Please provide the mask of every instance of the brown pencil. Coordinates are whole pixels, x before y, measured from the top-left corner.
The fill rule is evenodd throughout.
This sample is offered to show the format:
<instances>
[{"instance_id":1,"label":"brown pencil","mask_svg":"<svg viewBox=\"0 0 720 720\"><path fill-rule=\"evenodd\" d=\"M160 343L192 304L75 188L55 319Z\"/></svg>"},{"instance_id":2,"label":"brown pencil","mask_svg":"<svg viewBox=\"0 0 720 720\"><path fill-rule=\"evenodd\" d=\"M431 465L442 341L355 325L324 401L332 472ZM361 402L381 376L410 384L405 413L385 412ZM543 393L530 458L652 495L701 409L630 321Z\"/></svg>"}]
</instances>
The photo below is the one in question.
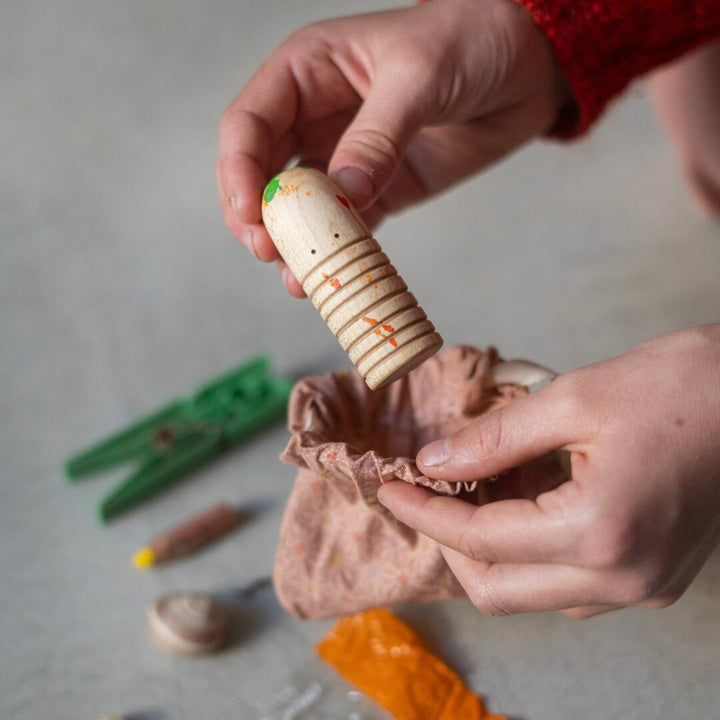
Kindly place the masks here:
<instances>
[{"instance_id":1,"label":"brown pencil","mask_svg":"<svg viewBox=\"0 0 720 720\"><path fill-rule=\"evenodd\" d=\"M236 527L240 518L238 511L228 503L222 502L191 518L154 539L150 544L137 551L133 557L133 563L136 567L144 569L161 562L166 562L188 554L209 543Z\"/></svg>"}]
</instances>

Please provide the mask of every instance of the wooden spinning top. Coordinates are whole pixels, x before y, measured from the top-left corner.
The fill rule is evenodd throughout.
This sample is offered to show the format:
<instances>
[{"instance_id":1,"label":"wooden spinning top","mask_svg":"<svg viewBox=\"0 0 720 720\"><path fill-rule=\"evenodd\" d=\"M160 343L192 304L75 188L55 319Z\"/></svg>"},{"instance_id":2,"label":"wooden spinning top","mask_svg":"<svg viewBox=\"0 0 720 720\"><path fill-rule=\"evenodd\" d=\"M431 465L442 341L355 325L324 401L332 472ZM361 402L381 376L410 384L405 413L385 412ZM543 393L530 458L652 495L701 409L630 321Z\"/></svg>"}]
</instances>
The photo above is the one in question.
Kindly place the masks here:
<instances>
[{"instance_id":1,"label":"wooden spinning top","mask_svg":"<svg viewBox=\"0 0 720 720\"><path fill-rule=\"evenodd\" d=\"M435 353L443 345L441 338L357 212L350 204L341 188L318 170L297 167L281 173L271 180L264 192L262 207L263 221L279 252L370 388L378 389L401 377Z\"/></svg>"}]
</instances>

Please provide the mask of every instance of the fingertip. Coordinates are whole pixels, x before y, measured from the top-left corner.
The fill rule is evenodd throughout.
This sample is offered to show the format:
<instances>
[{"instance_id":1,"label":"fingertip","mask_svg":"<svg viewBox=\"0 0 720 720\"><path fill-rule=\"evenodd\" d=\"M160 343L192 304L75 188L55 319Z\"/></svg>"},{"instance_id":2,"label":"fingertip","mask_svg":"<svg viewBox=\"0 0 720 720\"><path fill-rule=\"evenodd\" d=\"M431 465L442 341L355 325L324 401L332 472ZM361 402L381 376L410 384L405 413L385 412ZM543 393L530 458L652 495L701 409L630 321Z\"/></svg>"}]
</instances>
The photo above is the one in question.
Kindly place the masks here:
<instances>
[{"instance_id":1,"label":"fingertip","mask_svg":"<svg viewBox=\"0 0 720 720\"><path fill-rule=\"evenodd\" d=\"M368 209L386 189L396 173L409 144L421 128L432 121L435 110L428 96L423 78L418 73L418 67L411 63L393 68L387 66L379 68L371 87L353 120L343 133L329 162L328 174L345 189L358 210L363 211Z\"/></svg>"},{"instance_id":2,"label":"fingertip","mask_svg":"<svg viewBox=\"0 0 720 720\"><path fill-rule=\"evenodd\" d=\"M378 489L377 494L378 501L384 506L389 509L388 503L392 504L393 495L394 495L393 487L397 487L402 482L398 480L382 483Z\"/></svg>"},{"instance_id":3,"label":"fingertip","mask_svg":"<svg viewBox=\"0 0 720 720\"><path fill-rule=\"evenodd\" d=\"M231 227L233 223L241 225L255 225L262 222L261 203L262 193L266 183L265 173L255 160L243 153L236 152L223 154L217 159L215 169L217 189L221 199L221 203L226 213L226 220Z\"/></svg>"},{"instance_id":4,"label":"fingertip","mask_svg":"<svg viewBox=\"0 0 720 720\"><path fill-rule=\"evenodd\" d=\"M292 273L284 262L280 260L276 264L279 273L286 289L291 296L300 299L307 297L307 296L302 286Z\"/></svg>"},{"instance_id":5,"label":"fingertip","mask_svg":"<svg viewBox=\"0 0 720 720\"><path fill-rule=\"evenodd\" d=\"M376 189L369 173L353 166L344 166L333 172L330 177L345 191L354 207L360 211L365 210L371 205L375 197Z\"/></svg>"},{"instance_id":6,"label":"fingertip","mask_svg":"<svg viewBox=\"0 0 720 720\"><path fill-rule=\"evenodd\" d=\"M256 224L249 227L252 233L252 246L251 250L260 261L267 263L276 262L280 257L279 253L263 224Z\"/></svg>"},{"instance_id":7,"label":"fingertip","mask_svg":"<svg viewBox=\"0 0 720 720\"><path fill-rule=\"evenodd\" d=\"M599 606L587 606L570 608L558 611L563 615L574 620L584 620L619 610L624 608L624 606L616 605L601 605Z\"/></svg>"},{"instance_id":8,"label":"fingertip","mask_svg":"<svg viewBox=\"0 0 720 720\"><path fill-rule=\"evenodd\" d=\"M399 480L394 480L382 484L378 490L378 499L380 503L401 520L405 522L409 519L408 512L412 513L413 509L422 505L430 497L434 497L434 493L428 489Z\"/></svg>"},{"instance_id":9,"label":"fingertip","mask_svg":"<svg viewBox=\"0 0 720 720\"><path fill-rule=\"evenodd\" d=\"M581 422L588 422L583 418L568 418L559 385L554 383L536 392L517 398L507 404L480 415L449 437L432 443L420 449L416 462L422 472L432 478L465 481L487 479L560 449L570 449L584 431Z\"/></svg>"},{"instance_id":10,"label":"fingertip","mask_svg":"<svg viewBox=\"0 0 720 720\"><path fill-rule=\"evenodd\" d=\"M446 463L450 456L450 451L449 444L447 439L443 439L432 442L421 448L417 455L416 461L421 470L425 468L435 468Z\"/></svg>"},{"instance_id":11,"label":"fingertip","mask_svg":"<svg viewBox=\"0 0 720 720\"><path fill-rule=\"evenodd\" d=\"M277 261L280 256L274 244L267 233L263 225L248 225L237 223L228 223L229 228L234 236L242 246L248 250L254 257L262 262L268 263Z\"/></svg>"},{"instance_id":12,"label":"fingertip","mask_svg":"<svg viewBox=\"0 0 720 720\"><path fill-rule=\"evenodd\" d=\"M274 260L278 255L273 243L262 225L260 216L250 217L240 209L240 202L238 196L225 194L222 189L219 189L221 206L225 222L232 235L237 239L239 243L256 257L266 262Z\"/></svg>"}]
</instances>

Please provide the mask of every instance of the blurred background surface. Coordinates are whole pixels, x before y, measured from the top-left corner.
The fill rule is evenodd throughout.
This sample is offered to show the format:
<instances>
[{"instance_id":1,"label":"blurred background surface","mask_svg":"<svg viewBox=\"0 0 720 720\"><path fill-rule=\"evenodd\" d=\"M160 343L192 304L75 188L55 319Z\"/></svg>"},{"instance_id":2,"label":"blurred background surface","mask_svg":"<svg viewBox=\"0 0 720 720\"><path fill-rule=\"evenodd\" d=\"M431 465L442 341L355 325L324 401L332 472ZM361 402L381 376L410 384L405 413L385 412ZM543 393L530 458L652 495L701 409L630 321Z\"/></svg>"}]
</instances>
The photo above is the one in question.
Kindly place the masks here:
<instances>
[{"instance_id":1,"label":"blurred background surface","mask_svg":"<svg viewBox=\"0 0 720 720\"><path fill-rule=\"evenodd\" d=\"M308 0L302 3L163 0L140 2L5 0L0 29L0 423L0 534L0 714L7 719L90 719L116 711L138 720L261 719L278 691L320 680L326 694L323 718L348 718L347 686L314 656L313 647L332 622L300 622L284 614L268 589L237 605L235 643L217 656L192 660L165 655L152 646L145 631L144 611L160 593L175 589L227 592L269 575L283 506L295 473L277 459L288 437L282 424L105 528L95 519L94 505L123 476L120 470L70 486L63 480L62 461L71 453L252 356L266 351L280 373L317 374L349 363L311 304L289 298L271 266L261 266L229 236L219 211L213 171L220 114L255 68L289 32L313 20L401 4L392 2ZM655 124L641 83L629 91L587 139L567 147L539 141L475 180L380 226L377 237L448 344L496 345L504 356L529 358L561 371L612 356L652 337L683 327L718 320L720 257L718 229L693 214L671 151ZM684 598L664 611L626 611L579 623L554 615L485 618L464 602L400 608L399 612L496 710L519 720L691 717L716 716L720 662L720 557L716 553ZM222 498L255 510L252 520L230 537L194 557L144 574L130 568L130 555L159 531ZM364 705L354 710L367 719L386 717Z\"/></svg>"}]
</instances>

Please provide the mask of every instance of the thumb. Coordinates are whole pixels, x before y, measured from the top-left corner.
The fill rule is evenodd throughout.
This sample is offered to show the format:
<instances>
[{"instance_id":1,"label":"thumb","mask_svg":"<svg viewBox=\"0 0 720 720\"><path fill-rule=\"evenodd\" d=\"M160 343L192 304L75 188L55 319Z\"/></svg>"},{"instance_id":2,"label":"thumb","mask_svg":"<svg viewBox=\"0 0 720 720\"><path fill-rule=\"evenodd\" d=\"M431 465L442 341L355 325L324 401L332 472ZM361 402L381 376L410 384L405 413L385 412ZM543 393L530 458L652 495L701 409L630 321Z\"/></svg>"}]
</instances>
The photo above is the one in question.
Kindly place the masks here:
<instances>
[{"instance_id":1,"label":"thumb","mask_svg":"<svg viewBox=\"0 0 720 720\"><path fill-rule=\"evenodd\" d=\"M518 466L558 449L577 449L577 443L588 437L587 418L577 416L566 401L561 387L562 383L560 378L541 390L516 400L475 420L451 436L431 443L420 450L417 457L417 464L422 473L432 478L453 481L484 479Z\"/></svg>"},{"instance_id":2,"label":"thumb","mask_svg":"<svg viewBox=\"0 0 720 720\"><path fill-rule=\"evenodd\" d=\"M423 82L411 73L385 71L375 78L369 93L352 122L341 137L329 163L328 174L346 191L354 205L360 210L367 209L383 192L390 182L412 138L432 117L433 111L428 100L429 94L423 91Z\"/></svg>"}]
</instances>

